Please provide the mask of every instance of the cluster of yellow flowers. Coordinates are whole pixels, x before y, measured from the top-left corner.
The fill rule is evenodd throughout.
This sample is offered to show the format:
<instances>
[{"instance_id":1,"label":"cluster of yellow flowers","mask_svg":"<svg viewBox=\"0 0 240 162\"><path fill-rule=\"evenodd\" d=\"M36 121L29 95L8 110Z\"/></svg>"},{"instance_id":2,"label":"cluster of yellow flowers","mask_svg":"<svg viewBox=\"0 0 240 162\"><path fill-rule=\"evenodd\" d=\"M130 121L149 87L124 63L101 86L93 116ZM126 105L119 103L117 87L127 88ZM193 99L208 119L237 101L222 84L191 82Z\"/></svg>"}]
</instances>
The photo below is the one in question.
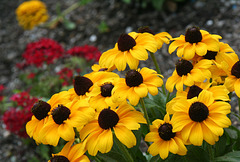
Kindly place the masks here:
<instances>
[{"instance_id":1,"label":"cluster of yellow flowers","mask_svg":"<svg viewBox=\"0 0 240 162\"><path fill-rule=\"evenodd\" d=\"M22 26L24 29L29 30L33 29L36 26L47 21L48 19L48 15L46 7L44 3L38 0L29 0L31 1L26 1L21 4L16 10L17 19L20 26Z\"/></svg>"},{"instance_id":2,"label":"cluster of yellow flowers","mask_svg":"<svg viewBox=\"0 0 240 162\"><path fill-rule=\"evenodd\" d=\"M90 155L95 156L98 152L105 153L111 151L114 142L125 145L124 147L130 148L136 145L136 137L131 130L139 130L140 124L146 124L150 126L150 130L145 137L145 141L152 142L148 149L149 153L154 156L159 154L162 159L168 158L169 152L175 154L186 155L187 151L186 145L192 144L198 146L202 145L204 139L209 145L214 145L224 131L223 129L231 125L231 121L227 116L230 112L231 108L228 94L235 90L236 94L240 97L240 66L238 57L229 45L219 42L220 36L209 34L207 31L201 30L197 27L192 27L186 30L186 34L174 39L168 33L164 32L155 35L152 30L147 27L143 27L136 32L121 35L116 43L114 48L103 53L100 58L99 63L92 66L92 72L83 76L76 76L74 80L73 87L67 91L63 91L53 95L50 100L46 102L39 100L32 108L33 115L31 120L27 123L26 128L28 135L34 139L39 145L41 143L56 146L61 138L68 142L59 154L54 154L51 160L89 161L88 157L84 154L87 150ZM170 42L169 51L171 55L177 48L177 55L180 57L172 76L168 78L165 85L170 94L175 87L177 91L176 97L166 104L166 114L163 120L159 119L156 115L154 122L149 120L147 109L144 104L144 98L150 94L154 96L160 93L166 94L161 74L158 67L156 66L157 71L144 67L142 69L138 68L139 61L147 60L149 55L155 60L154 53L161 48L164 43L169 44ZM126 71L123 79L113 70ZM81 142L73 145L75 138L79 138ZM140 101L141 108L137 107Z\"/></svg>"}]
</instances>

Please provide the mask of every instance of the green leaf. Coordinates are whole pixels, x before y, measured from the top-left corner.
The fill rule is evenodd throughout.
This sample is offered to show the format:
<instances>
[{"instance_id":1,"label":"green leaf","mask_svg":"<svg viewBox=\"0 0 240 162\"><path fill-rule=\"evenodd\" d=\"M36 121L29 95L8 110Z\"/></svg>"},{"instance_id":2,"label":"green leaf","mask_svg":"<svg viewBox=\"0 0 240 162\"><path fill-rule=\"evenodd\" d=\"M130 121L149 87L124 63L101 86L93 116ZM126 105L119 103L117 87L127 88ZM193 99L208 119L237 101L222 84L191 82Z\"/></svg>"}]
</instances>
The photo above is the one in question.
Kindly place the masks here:
<instances>
[{"instance_id":1,"label":"green leaf","mask_svg":"<svg viewBox=\"0 0 240 162\"><path fill-rule=\"evenodd\" d=\"M203 151L205 150L200 147L191 145L189 146L187 146L188 151L186 156L184 157L186 158L188 162L207 162L209 161L209 157L207 152Z\"/></svg>"},{"instance_id":2,"label":"green leaf","mask_svg":"<svg viewBox=\"0 0 240 162\"><path fill-rule=\"evenodd\" d=\"M161 9L162 11L163 5L165 0L152 0L152 4L154 8L160 11Z\"/></svg>"},{"instance_id":3,"label":"green leaf","mask_svg":"<svg viewBox=\"0 0 240 162\"><path fill-rule=\"evenodd\" d=\"M123 0L124 3L130 4L131 2L131 0Z\"/></svg>"},{"instance_id":4,"label":"green leaf","mask_svg":"<svg viewBox=\"0 0 240 162\"><path fill-rule=\"evenodd\" d=\"M215 147L215 156L221 156L225 154L226 152L227 140L227 138L224 132L223 136L220 137L218 142L216 142Z\"/></svg>"},{"instance_id":5,"label":"green leaf","mask_svg":"<svg viewBox=\"0 0 240 162\"><path fill-rule=\"evenodd\" d=\"M236 129L234 129L231 125L229 128L225 128L225 130L228 135L231 139L237 139L238 137L238 133Z\"/></svg>"},{"instance_id":6,"label":"green leaf","mask_svg":"<svg viewBox=\"0 0 240 162\"><path fill-rule=\"evenodd\" d=\"M219 162L239 162L240 160L240 151L234 151L236 152L231 152L226 154L223 156L218 157L214 159L214 161Z\"/></svg>"},{"instance_id":7,"label":"green leaf","mask_svg":"<svg viewBox=\"0 0 240 162\"><path fill-rule=\"evenodd\" d=\"M100 161L107 162L109 161L114 162L119 162L120 159L122 162L125 162L124 158L125 159L120 152L112 151L111 151L108 153L103 154L99 152L97 155L98 158L102 160Z\"/></svg>"},{"instance_id":8,"label":"green leaf","mask_svg":"<svg viewBox=\"0 0 240 162\"><path fill-rule=\"evenodd\" d=\"M68 30L72 30L76 28L76 24L73 22L66 19L64 19L63 22L64 27Z\"/></svg>"}]
</instances>

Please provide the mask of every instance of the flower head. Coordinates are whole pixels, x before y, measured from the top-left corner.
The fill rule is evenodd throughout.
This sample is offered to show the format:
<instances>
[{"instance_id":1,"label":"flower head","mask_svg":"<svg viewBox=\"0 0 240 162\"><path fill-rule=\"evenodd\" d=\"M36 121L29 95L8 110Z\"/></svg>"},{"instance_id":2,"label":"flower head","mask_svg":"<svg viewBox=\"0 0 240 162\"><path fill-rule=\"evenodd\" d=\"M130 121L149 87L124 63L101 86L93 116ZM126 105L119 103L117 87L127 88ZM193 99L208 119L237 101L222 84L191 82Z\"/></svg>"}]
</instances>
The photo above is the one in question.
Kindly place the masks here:
<instances>
[{"instance_id":1,"label":"flower head","mask_svg":"<svg viewBox=\"0 0 240 162\"><path fill-rule=\"evenodd\" d=\"M52 154L52 156L50 160L47 162L77 162L81 161L90 162L90 161L86 155L83 154L86 152L85 143L80 143L73 145L74 140L72 140L65 144L65 145L60 152L56 154Z\"/></svg>"},{"instance_id":2,"label":"flower head","mask_svg":"<svg viewBox=\"0 0 240 162\"><path fill-rule=\"evenodd\" d=\"M23 2L16 10L17 19L19 23L19 25L23 27L25 29L30 30L34 28L36 26L46 21L47 21L48 17L46 5L42 2L38 0L31 0L29 1Z\"/></svg>"},{"instance_id":3,"label":"flower head","mask_svg":"<svg viewBox=\"0 0 240 162\"><path fill-rule=\"evenodd\" d=\"M42 38L41 40L34 42L28 44L22 56L23 56L27 65L35 65L36 67L40 67L45 63L49 64L53 63L53 61L63 56L64 50L60 44L59 44L55 41L51 39L46 38Z\"/></svg>"},{"instance_id":4,"label":"flower head","mask_svg":"<svg viewBox=\"0 0 240 162\"><path fill-rule=\"evenodd\" d=\"M90 122L82 128L80 132L80 136L81 140L86 140L86 145L89 155L95 156L99 150L102 153L106 153L110 151L113 145L113 130L118 140L122 143L129 148L130 148L136 145L136 138L131 130L137 130L141 127L139 123L147 123L141 112L136 111L133 107L126 103L121 103L117 108L113 107L106 108L96 113L96 117Z\"/></svg>"},{"instance_id":5,"label":"flower head","mask_svg":"<svg viewBox=\"0 0 240 162\"><path fill-rule=\"evenodd\" d=\"M146 33L140 33L132 32L128 34L122 34L119 38L117 43L116 43L114 48L107 51L102 54L100 58L99 63L100 66L110 68L114 66L120 71L126 70L125 69L127 64L129 65L130 69L137 69L139 62L139 60L147 60L148 58L148 53L147 51L153 52L153 53L157 51L157 45L155 40L152 34Z\"/></svg>"},{"instance_id":6,"label":"flower head","mask_svg":"<svg viewBox=\"0 0 240 162\"><path fill-rule=\"evenodd\" d=\"M164 43L168 44L170 43L170 39L172 39L172 37L169 33L165 32L163 32L156 34L148 27L146 26L147 27L142 27L138 29L138 33L149 33L153 35L155 40L157 43L157 49L160 49Z\"/></svg>"},{"instance_id":7,"label":"flower head","mask_svg":"<svg viewBox=\"0 0 240 162\"><path fill-rule=\"evenodd\" d=\"M172 92L175 85L176 85L176 89L179 91L183 91L183 85L190 86L191 86L195 83L193 82L202 82L206 79L210 79L211 75L211 72L207 69L212 66L212 61L208 60L205 59L200 61L194 65L189 61L182 59L176 63L176 68L173 73L172 76L167 79L166 85L166 89L170 92Z\"/></svg>"},{"instance_id":8,"label":"flower head","mask_svg":"<svg viewBox=\"0 0 240 162\"><path fill-rule=\"evenodd\" d=\"M169 152L174 153L172 154L186 155L187 151L187 150L182 139L181 134L180 132L173 132L173 128L174 126L170 120L169 114L166 114L164 118L164 120L157 119L153 121L152 125L150 127L150 131L145 137L145 141L152 142L153 142L148 149L149 153L154 156L156 156L158 153L162 159L164 159L168 157Z\"/></svg>"},{"instance_id":9,"label":"flower head","mask_svg":"<svg viewBox=\"0 0 240 162\"><path fill-rule=\"evenodd\" d=\"M231 125L231 122L227 115L231 111L231 107L229 103L222 101L215 101L212 93L206 90L202 90L198 96L193 98L190 100L184 99L178 100L178 102L174 105L173 109L174 113L172 118L172 122L174 126L173 131L181 131L182 137L185 142L190 143L194 145L201 146L204 139L208 143L212 145L216 142L223 133L224 132L223 128L225 128Z\"/></svg>"},{"instance_id":10,"label":"flower head","mask_svg":"<svg viewBox=\"0 0 240 162\"><path fill-rule=\"evenodd\" d=\"M136 70L131 70L126 73L126 77L124 78L120 78L116 83L113 90L113 96L114 102L117 101L122 101L128 99L130 103L134 106L138 104L140 98L146 97L148 93L148 92L152 95L157 95L158 93L158 87L162 86L163 82L159 74L155 71L151 69L144 67L144 68Z\"/></svg>"},{"instance_id":11,"label":"flower head","mask_svg":"<svg viewBox=\"0 0 240 162\"><path fill-rule=\"evenodd\" d=\"M197 27L191 27L189 28L188 28L185 34L185 36L183 35L177 38L173 38L173 42L170 44L169 48L169 52L170 54L174 52L176 49L177 47L177 53L178 57L180 57L186 60L190 60L190 59L194 58L195 54L199 56L201 56L206 55L207 51L214 51L218 52L219 50L219 39L221 39L221 37L217 35L212 35L207 32L208 31L201 30Z\"/></svg>"}]
</instances>

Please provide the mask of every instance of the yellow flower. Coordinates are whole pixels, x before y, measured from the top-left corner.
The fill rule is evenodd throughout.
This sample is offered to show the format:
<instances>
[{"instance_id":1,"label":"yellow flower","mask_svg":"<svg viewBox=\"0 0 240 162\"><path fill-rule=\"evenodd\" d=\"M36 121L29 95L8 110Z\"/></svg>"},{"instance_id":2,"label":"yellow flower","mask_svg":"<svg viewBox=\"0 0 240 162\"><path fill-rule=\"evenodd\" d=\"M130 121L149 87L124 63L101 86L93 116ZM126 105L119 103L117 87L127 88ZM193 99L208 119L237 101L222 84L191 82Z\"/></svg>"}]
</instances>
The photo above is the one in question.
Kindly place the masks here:
<instances>
[{"instance_id":1,"label":"yellow flower","mask_svg":"<svg viewBox=\"0 0 240 162\"><path fill-rule=\"evenodd\" d=\"M42 143L44 143L44 141L41 141L39 137L40 136L39 133L43 127L46 122L48 121L49 113L49 112L59 104L68 104L66 103L70 102L70 96L67 91L63 91L55 94L46 102L40 100L34 104L31 110L33 114L32 118L31 119L26 125L26 130L28 135L35 140L37 144Z\"/></svg>"},{"instance_id":2,"label":"yellow flower","mask_svg":"<svg viewBox=\"0 0 240 162\"><path fill-rule=\"evenodd\" d=\"M74 102L75 101L71 102L64 105L57 105L59 106L53 108L47 122L44 125L39 134L41 141L50 145L56 146L57 145L60 138L60 137L67 141L74 140L75 136L74 128L81 128L86 124L93 118L94 114L94 110L90 107L86 107L86 104L82 104L84 100L85 99Z\"/></svg>"},{"instance_id":3,"label":"yellow flower","mask_svg":"<svg viewBox=\"0 0 240 162\"><path fill-rule=\"evenodd\" d=\"M139 123L147 123L142 113L137 111L131 106L125 102L121 104L116 108L115 107L111 107L104 109L97 113L95 119L90 122L86 125L83 128L80 132L80 137L82 141L86 139L86 145L89 155L95 156L99 150L102 153L106 153L110 151L113 145L113 132L114 132L119 141L129 148L130 148L136 145L136 138L131 130L137 130L141 127Z\"/></svg>"},{"instance_id":4,"label":"yellow flower","mask_svg":"<svg viewBox=\"0 0 240 162\"><path fill-rule=\"evenodd\" d=\"M108 107L109 106L113 106L118 104L115 102L113 102L112 95L112 90L114 87L116 83L115 84L115 80L119 78L120 77L116 74L109 78L110 79L100 81L94 84L91 91L88 95L89 96L90 96L89 102L90 106L98 111L102 110L103 109ZM114 74L113 72L112 74Z\"/></svg>"},{"instance_id":5,"label":"yellow flower","mask_svg":"<svg viewBox=\"0 0 240 162\"><path fill-rule=\"evenodd\" d=\"M212 51L219 51L219 39L221 39L221 36L217 35L212 35L207 32L208 31L201 30L200 31L198 27L190 27L192 28L188 28L185 34L185 36L183 35L179 36L181 37L173 38L173 42L170 44L169 48L169 52L170 54L174 52L176 49L177 47L177 56L182 58L186 60L190 60L190 59L194 58L195 54L199 56L202 56L206 54L207 52L207 50Z\"/></svg>"},{"instance_id":6,"label":"yellow flower","mask_svg":"<svg viewBox=\"0 0 240 162\"><path fill-rule=\"evenodd\" d=\"M101 65L95 64L91 67L93 71L93 72L106 71L110 72L116 69L116 67L114 66L110 68L104 67L99 66Z\"/></svg>"},{"instance_id":7,"label":"yellow flower","mask_svg":"<svg viewBox=\"0 0 240 162\"><path fill-rule=\"evenodd\" d=\"M235 91L236 95L240 98L240 62L238 56L235 54L233 54L231 59L229 59L227 63L228 63L228 68L226 68L226 72L228 76L225 79L224 85L225 85L230 92L231 92Z\"/></svg>"},{"instance_id":8,"label":"yellow flower","mask_svg":"<svg viewBox=\"0 0 240 162\"><path fill-rule=\"evenodd\" d=\"M21 26L25 29L30 30L32 29L36 26L46 21L47 21L48 17L47 11L46 7L44 3L38 0L32 0L24 2L16 9L16 11L17 19L19 23L20 27Z\"/></svg>"},{"instance_id":9,"label":"yellow flower","mask_svg":"<svg viewBox=\"0 0 240 162\"><path fill-rule=\"evenodd\" d=\"M211 75L211 72L207 69L212 66L212 61L204 59L199 61L199 62L194 65L189 61L182 59L176 63L176 68L173 73L172 76L167 79L166 84L166 89L170 92L172 92L175 85L176 85L177 92L178 91L183 91L183 85L190 86L191 86L195 83L193 82L202 82L206 79L210 79Z\"/></svg>"},{"instance_id":10,"label":"yellow flower","mask_svg":"<svg viewBox=\"0 0 240 162\"><path fill-rule=\"evenodd\" d=\"M231 110L231 106L229 103L222 101L215 101L212 93L206 90L202 90L198 96L190 100L184 99L178 100L178 102L174 105L173 109L174 113L171 121L174 125L173 132L177 131L181 131L182 137L185 142L190 143L194 145L201 146L204 139L208 144L214 145L216 141L218 141L220 136L222 135L224 131L223 129L231 125L231 121L227 116Z\"/></svg>"},{"instance_id":11,"label":"yellow flower","mask_svg":"<svg viewBox=\"0 0 240 162\"><path fill-rule=\"evenodd\" d=\"M47 162L81 162L90 162L90 161L86 155L83 154L86 152L85 143L80 143L73 145L74 140L72 140L65 144L65 145L61 151L62 152L60 152L56 154L52 154L52 156L50 160Z\"/></svg>"},{"instance_id":12,"label":"yellow flower","mask_svg":"<svg viewBox=\"0 0 240 162\"><path fill-rule=\"evenodd\" d=\"M148 27L146 26L147 27L142 27L138 29L138 33L149 33L153 35L155 40L157 43L157 49L160 49L164 43L168 44L170 43L170 39L172 39L172 37L169 33L165 32L163 32L156 34Z\"/></svg>"},{"instance_id":13,"label":"yellow flower","mask_svg":"<svg viewBox=\"0 0 240 162\"><path fill-rule=\"evenodd\" d=\"M213 96L215 101L219 100L224 101L230 101L229 96L228 97L229 92L226 88L225 86L221 85L213 85L213 83L207 82L196 82L195 84L190 87L188 87L183 91L177 91L176 96L176 97L171 100L171 101L167 103L166 108L166 109L169 114L173 114L174 113L173 108L176 102L177 103L179 100L184 99L191 99L198 96L203 89L204 89L210 92Z\"/></svg>"},{"instance_id":14,"label":"yellow flower","mask_svg":"<svg viewBox=\"0 0 240 162\"><path fill-rule=\"evenodd\" d=\"M145 137L145 141L152 142L153 142L148 149L148 151L151 155L156 156L158 153L162 159L168 158L169 152L174 153L172 154L186 155L187 151L187 150L182 140L181 133L179 132L173 132L173 130L174 126L170 120L169 114L166 114L164 118L164 120L157 119L153 121L151 126L150 127L150 131Z\"/></svg>"},{"instance_id":15,"label":"yellow flower","mask_svg":"<svg viewBox=\"0 0 240 162\"><path fill-rule=\"evenodd\" d=\"M157 50L157 45L155 40L152 34L146 33L140 33L132 32L128 34L122 34L118 40L118 42L116 43L114 48L107 51L102 54L99 61L99 66L104 67L110 68L114 66L120 71L121 71L125 70L127 63L131 70L132 69L137 69L139 62L139 60L147 60L148 58L148 51L155 53Z\"/></svg>"},{"instance_id":16,"label":"yellow flower","mask_svg":"<svg viewBox=\"0 0 240 162\"><path fill-rule=\"evenodd\" d=\"M146 67L144 67L144 68L136 70L131 70L126 73L126 77L124 78L120 78L117 82L116 80L116 84L113 89L113 100L114 102L118 101L120 102L125 100L128 99L130 103L134 106L138 104L140 98L146 97L148 93L148 92L152 95L157 95L158 93L158 87L162 86L163 82L163 81L159 76L163 77L160 75L155 71Z\"/></svg>"}]
</instances>

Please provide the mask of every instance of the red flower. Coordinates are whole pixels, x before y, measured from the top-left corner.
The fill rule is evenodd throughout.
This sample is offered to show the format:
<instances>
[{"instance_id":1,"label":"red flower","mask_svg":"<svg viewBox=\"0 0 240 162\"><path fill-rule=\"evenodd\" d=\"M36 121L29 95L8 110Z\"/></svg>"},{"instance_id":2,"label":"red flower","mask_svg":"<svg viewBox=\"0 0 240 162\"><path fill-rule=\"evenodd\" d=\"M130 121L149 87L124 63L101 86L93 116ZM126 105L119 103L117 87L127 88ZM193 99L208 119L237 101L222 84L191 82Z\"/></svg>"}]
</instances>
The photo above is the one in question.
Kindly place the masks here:
<instances>
[{"instance_id":1,"label":"red flower","mask_svg":"<svg viewBox=\"0 0 240 162\"><path fill-rule=\"evenodd\" d=\"M26 133L25 126L27 122L31 120L32 114L31 109L35 102L39 101L38 100L37 98L30 96L28 92L19 92L21 93L14 94L10 99L15 102L17 102L17 108L11 108L4 113L3 116L3 121L6 126L6 129L15 134L21 137L28 137Z\"/></svg>"},{"instance_id":2,"label":"red flower","mask_svg":"<svg viewBox=\"0 0 240 162\"><path fill-rule=\"evenodd\" d=\"M64 83L63 81L62 86L72 85L70 84L72 84L73 76L73 70L66 67L64 68L60 71L57 73L60 77L60 79L63 79Z\"/></svg>"},{"instance_id":3,"label":"red flower","mask_svg":"<svg viewBox=\"0 0 240 162\"><path fill-rule=\"evenodd\" d=\"M29 79L33 79L35 77L35 73L31 73L29 74L28 74L27 78Z\"/></svg>"},{"instance_id":4,"label":"red flower","mask_svg":"<svg viewBox=\"0 0 240 162\"><path fill-rule=\"evenodd\" d=\"M0 103L2 101L4 96L3 95L3 90L5 89L4 85L0 84Z\"/></svg>"},{"instance_id":5,"label":"red flower","mask_svg":"<svg viewBox=\"0 0 240 162\"><path fill-rule=\"evenodd\" d=\"M24 138L28 137L27 132L26 134L25 126L27 122L31 120L31 116L32 116L31 110L22 110L14 108L10 108L10 109L6 111L3 115L3 121L6 126L6 129L15 134L21 137L25 137Z\"/></svg>"},{"instance_id":6,"label":"red flower","mask_svg":"<svg viewBox=\"0 0 240 162\"><path fill-rule=\"evenodd\" d=\"M99 59L101 55L101 53L98 49L97 47L93 46L86 45L84 46L76 46L68 50L66 53L71 55L73 56L77 56L85 58L88 61L92 61L90 60L97 62Z\"/></svg>"},{"instance_id":7,"label":"red flower","mask_svg":"<svg viewBox=\"0 0 240 162\"><path fill-rule=\"evenodd\" d=\"M44 62L48 64L54 63L53 62L53 61L63 56L64 52L64 50L60 44L55 41L51 39L46 38L42 38L42 39L36 42L30 43L27 46L22 56L23 56L27 65L34 65L38 67L41 67ZM23 63L22 65L24 65Z\"/></svg>"}]
</instances>

